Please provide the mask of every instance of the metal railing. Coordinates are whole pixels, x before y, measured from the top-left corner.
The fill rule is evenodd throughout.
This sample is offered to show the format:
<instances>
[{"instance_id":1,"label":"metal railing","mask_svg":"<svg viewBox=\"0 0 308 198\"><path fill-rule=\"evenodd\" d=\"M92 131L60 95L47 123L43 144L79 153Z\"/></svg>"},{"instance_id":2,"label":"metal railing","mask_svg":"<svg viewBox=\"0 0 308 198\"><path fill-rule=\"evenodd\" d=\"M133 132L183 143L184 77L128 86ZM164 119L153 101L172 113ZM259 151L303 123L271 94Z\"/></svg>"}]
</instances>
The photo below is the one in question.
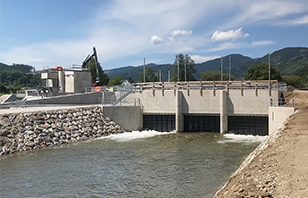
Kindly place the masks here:
<instances>
[{"instance_id":1,"label":"metal railing","mask_svg":"<svg viewBox=\"0 0 308 198\"><path fill-rule=\"evenodd\" d=\"M116 104L114 104L114 100L112 98L110 99L104 100L102 104L104 106L140 106L141 108L143 107L140 99L138 98L130 98L123 100L120 101Z\"/></svg>"},{"instance_id":2,"label":"metal railing","mask_svg":"<svg viewBox=\"0 0 308 198\"><path fill-rule=\"evenodd\" d=\"M273 107L295 107L295 100L294 98L290 99L283 98L279 98L277 102L275 102L271 97L270 99L270 106Z\"/></svg>"},{"instance_id":3,"label":"metal railing","mask_svg":"<svg viewBox=\"0 0 308 198\"><path fill-rule=\"evenodd\" d=\"M116 94L112 96L113 104L113 105L117 105L120 102L133 91L132 90L131 88L124 88L126 87L119 89L119 91L115 91L114 93Z\"/></svg>"},{"instance_id":4,"label":"metal railing","mask_svg":"<svg viewBox=\"0 0 308 198\"><path fill-rule=\"evenodd\" d=\"M138 83L134 83L133 86L133 91L137 92L139 91L151 89L154 90L186 90L193 89L202 90L206 90L239 89L278 89L279 85L277 80L273 80L269 81L268 80L264 80L262 81L198 81L176 82L158 82Z\"/></svg>"}]
</instances>

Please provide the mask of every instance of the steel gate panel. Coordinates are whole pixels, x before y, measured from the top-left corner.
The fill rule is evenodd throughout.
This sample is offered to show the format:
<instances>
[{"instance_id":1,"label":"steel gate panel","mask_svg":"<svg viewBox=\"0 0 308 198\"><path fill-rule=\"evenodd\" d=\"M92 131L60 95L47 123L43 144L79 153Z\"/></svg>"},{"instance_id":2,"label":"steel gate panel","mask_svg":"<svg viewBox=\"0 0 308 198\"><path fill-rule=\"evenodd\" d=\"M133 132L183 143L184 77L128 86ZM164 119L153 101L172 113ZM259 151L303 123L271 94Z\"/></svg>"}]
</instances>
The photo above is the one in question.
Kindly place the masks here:
<instances>
[{"instance_id":1,"label":"steel gate panel","mask_svg":"<svg viewBox=\"0 0 308 198\"><path fill-rule=\"evenodd\" d=\"M268 135L268 116L228 116L228 131L229 133L251 135Z\"/></svg>"},{"instance_id":2,"label":"steel gate panel","mask_svg":"<svg viewBox=\"0 0 308 198\"><path fill-rule=\"evenodd\" d=\"M220 130L220 116L218 115L184 115L184 131L187 132L219 132Z\"/></svg>"},{"instance_id":3,"label":"steel gate panel","mask_svg":"<svg viewBox=\"0 0 308 198\"><path fill-rule=\"evenodd\" d=\"M174 114L170 115L154 114L156 115L143 115L143 129L148 130L154 130L162 132L167 132L176 130L175 129L175 116Z\"/></svg>"}]
</instances>

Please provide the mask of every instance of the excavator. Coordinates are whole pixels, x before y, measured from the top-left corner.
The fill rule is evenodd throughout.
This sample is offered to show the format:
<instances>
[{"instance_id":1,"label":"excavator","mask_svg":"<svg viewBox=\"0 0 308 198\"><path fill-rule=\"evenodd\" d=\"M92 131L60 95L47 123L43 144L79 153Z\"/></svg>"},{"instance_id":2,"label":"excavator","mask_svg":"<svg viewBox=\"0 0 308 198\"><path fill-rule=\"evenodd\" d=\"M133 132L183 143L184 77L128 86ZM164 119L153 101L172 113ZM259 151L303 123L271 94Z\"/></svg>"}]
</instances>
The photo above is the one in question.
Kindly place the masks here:
<instances>
[{"instance_id":1,"label":"excavator","mask_svg":"<svg viewBox=\"0 0 308 198\"><path fill-rule=\"evenodd\" d=\"M86 70L90 68L89 67L88 65L92 58L94 58L96 71L96 79L95 83L93 83L92 87L96 88L95 89L95 91L99 91L102 90L102 86L98 86L99 81L99 77L98 62L98 58L97 54L96 49L97 48L93 47L93 53L88 55L84 61L83 60L82 66L82 70Z\"/></svg>"}]
</instances>

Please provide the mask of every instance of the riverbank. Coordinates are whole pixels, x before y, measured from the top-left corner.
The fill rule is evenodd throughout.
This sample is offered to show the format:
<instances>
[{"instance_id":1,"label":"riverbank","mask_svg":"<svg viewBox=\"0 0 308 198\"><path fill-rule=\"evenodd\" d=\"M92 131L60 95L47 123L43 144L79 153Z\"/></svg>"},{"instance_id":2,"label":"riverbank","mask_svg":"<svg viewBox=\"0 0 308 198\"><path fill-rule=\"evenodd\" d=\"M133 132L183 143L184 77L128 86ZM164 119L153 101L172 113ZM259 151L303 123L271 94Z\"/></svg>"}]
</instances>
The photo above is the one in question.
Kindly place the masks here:
<instances>
[{"instance_id":1,"label":"riverbank","mask_svg":"<svg viewBox=\"0 0 308 198\"><path fill-rule=\"evenodd\" d=\"M298 91L293 93L289 93L285 95L289 99L294 98L296 107L299 108L296 113L290 116L284 123L284 127L278 130L274 136L269 138L264 144L259 146L246 160L236 172L232 175L223 188L216 193L214 198L231 197L229 198L252 197L256 198L259 197L308 197L308 140L308 91Z\"/></svg>"},{"instance_id":2,"label":"riverbank","mask_svg":"<svg viewBox=\"0 0 308 198\"><path fill-rule=\"evenodd\" d=\"M55 145L59 145L74 142L87 140L92 138L96 138L116 133L123 133L124 131L119 125L112 121L102 113L102 108L99 106L92 106L90 107L83 107L68 109L42 111L28 112L12 113L0 114L0 156L6 154L29 150L42 148Z\"/></svg>"}]
</instances>

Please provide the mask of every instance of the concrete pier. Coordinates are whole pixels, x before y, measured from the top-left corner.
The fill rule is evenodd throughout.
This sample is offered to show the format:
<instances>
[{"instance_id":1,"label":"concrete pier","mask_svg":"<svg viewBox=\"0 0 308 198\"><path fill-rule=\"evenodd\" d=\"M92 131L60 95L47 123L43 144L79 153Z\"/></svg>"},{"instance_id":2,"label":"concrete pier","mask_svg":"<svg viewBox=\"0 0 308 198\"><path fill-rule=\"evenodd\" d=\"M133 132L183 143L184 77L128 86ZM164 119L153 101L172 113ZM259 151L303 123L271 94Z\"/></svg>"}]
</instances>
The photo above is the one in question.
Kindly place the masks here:
<instances>
[{"instance_id":1,"label":"concrete pier","mask_svg":"<svg viewBox=\"0 0 308 198\"><path fill-rule=\"evenodd\" d=\"M228 129L228 122L227 105L227 101L226 103L227 97L227 92L223 90L218 91L220 92L220 133L225 134L223 133L227 133Z\"/></svg>"},{"instance_id":2,"label":"concrete pier","mask_svg":"<svg viewBox=\"0 0 308 198\"><path fill-rule=\"evenodd\" d=\"M175 121L176 125L176 131L178 132L182 132L184 128L184 118L182 110L183 106L182 102L183 98L182 93L181 91L176 91L176 99L175 97L176 109L175 115L176 117Z\"/></svg>"}]
</instances>

